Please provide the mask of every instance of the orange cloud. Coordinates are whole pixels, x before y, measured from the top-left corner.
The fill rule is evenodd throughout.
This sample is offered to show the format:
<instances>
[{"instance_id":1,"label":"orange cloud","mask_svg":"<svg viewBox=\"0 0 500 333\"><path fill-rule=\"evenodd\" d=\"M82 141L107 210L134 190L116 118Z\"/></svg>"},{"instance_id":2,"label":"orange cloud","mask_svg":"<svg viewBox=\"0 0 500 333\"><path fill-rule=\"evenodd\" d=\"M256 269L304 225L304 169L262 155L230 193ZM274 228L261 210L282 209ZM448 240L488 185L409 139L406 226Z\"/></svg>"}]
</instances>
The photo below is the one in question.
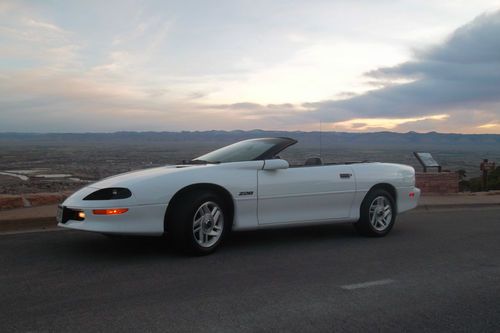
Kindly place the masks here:
<instances>
[{"instance_id":1,"label":"orange cloud","mask_svg":"<svg viewBox=\"0 0 500 333\"><path fill-rule=\"evenodd\" d=\"M393 129L403 124L420 121L427 120L437 120L439 121L448 119L450 115L444 114L440 114L436 115L426 116L421 117L405 118L357 118L346 121L332 123L328 126L333 129L364 131L372 129L386 129L388 130Z\"/></svg>"}]
</instances>

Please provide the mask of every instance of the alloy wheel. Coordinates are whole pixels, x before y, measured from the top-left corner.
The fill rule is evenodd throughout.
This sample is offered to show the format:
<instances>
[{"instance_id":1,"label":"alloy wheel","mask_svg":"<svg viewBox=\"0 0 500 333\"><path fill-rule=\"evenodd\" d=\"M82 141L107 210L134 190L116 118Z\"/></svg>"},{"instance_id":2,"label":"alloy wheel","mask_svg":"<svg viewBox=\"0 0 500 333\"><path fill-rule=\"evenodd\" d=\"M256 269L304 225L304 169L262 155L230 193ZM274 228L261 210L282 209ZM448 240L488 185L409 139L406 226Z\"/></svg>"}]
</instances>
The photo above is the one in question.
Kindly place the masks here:
<instances>
[{"instance_id":1,"label":"alloy wheel","mask_svg":"<svg viewBox=\"0 0 500 333\"><path fill-rule=\"evenodd\" d=\"M196 211L193 218L193 226L192 230L194 238L199 245L206 248L213 246L221 237L224 226L224 217L221 208L215 202L210 201L202 203Z\"/></svg>"}]
</instances>

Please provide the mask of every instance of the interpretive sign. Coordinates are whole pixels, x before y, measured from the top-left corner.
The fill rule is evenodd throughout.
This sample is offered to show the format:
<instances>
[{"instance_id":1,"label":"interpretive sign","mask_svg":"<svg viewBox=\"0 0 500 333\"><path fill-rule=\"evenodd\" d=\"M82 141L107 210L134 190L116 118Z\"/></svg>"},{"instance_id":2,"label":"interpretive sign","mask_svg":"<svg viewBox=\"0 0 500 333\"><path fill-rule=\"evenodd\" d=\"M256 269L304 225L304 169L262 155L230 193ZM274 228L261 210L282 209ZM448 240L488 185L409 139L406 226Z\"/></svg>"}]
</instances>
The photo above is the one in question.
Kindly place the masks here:
<instances>
[{"instance_id":1,"label":"interpretive sign","mask_svg":"<svg viewBox=\"0 0 500 333\"><path fill-rule=\"evenodd\" d=\"M430 153L426 152L414 152L415 156L422 166L424 170L424 172L427 172L427 169L430 168L434 167L438 169L438 172L441 172L441 167L438 162L434 159Z\"/></svg>"}]
</instances>

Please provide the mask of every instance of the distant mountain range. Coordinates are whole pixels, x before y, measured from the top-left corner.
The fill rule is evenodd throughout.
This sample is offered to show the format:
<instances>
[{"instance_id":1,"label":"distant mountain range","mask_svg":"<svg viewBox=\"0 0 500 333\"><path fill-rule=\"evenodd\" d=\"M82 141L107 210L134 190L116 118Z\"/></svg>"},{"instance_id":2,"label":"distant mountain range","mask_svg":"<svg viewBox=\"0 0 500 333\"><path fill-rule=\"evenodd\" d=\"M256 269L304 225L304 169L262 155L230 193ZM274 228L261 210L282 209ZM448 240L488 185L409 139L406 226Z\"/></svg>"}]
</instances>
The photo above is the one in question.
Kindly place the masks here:
<instances>
[{"instance_id":1,"label":"distant mountain range","mask_svg":"<svg viewBox=\"0 0 500 333\"><path fill-rule=\"evenodd\" d=\"M132 132L128 131L108 133L0 133L0 144L92 144L96 143L111 144L128 144L132 145L149 143L178 142L218 143L222 144L229 143L248 138L286 136L297 140L304 146L317 146L321 143L325 148L344 147L342 148L356 147L415 148L447 148L455 150L500 150L500 134L449 134L433 132L425 133L410 132L406 133L385 132L363 133L329 132L275 131L256 130L246 131L239 130L227 131L213 130L207 131L155 132Z\"/></svg>"}]
</instances>

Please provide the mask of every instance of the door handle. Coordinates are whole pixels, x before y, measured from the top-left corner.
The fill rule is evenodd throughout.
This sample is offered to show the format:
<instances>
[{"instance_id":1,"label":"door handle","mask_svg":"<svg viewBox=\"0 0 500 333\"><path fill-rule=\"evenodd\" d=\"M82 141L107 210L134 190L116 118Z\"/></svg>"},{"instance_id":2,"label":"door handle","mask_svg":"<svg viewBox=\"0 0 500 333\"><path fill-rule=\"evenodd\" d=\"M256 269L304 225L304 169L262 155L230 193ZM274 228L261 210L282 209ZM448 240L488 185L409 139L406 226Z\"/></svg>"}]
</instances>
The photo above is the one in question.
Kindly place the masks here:
<instances>
[{"instance_id":1,"label":"door handle","mask_svg":"<svg viewBox=\"0 0 500 333\"><path fill-rule=\"evenodd\" d=\"M345 179L347 179L351 177L353 175L350 173L340 173L340 178Z\"/></svg>"}]
</instances>

